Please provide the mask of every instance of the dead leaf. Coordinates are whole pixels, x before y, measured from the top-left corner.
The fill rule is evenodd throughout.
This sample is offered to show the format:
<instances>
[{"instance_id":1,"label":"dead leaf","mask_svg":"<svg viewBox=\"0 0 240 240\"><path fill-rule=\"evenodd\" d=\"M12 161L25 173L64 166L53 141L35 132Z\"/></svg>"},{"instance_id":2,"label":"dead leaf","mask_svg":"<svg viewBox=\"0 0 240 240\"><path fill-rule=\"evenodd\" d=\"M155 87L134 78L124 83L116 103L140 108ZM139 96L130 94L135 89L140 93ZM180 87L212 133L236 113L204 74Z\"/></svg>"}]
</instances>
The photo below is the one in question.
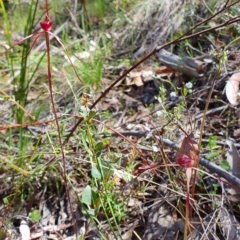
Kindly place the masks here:
<instances>
[{"instance_id":1,"label":"dead leaf","mask_svg":"<svg viewBox=\"0 0 240 240\"><path fill-rule=\"evenodd\" d=\"M126 85L131 85L142 86L144 84L142 80L142 75L141 71L139 72L130 72L126 78Z\"/></svg>"},{"instance_id":2,"label":"dead leaf","mask_svg":"<svg viewBox=\"0 0 240 240\"><path fill-rule=\"evenodd\" d=\"M172 216L171 205L167 202L164 200L160 201L160 203L158 199L158 203L154 205L148 217L148 221L146 229L142 238L143 239L157 239L172 240L177 231L179 231L183 232L183 230L184 224L181 224L181 221L175 221L173 217ZM159 236L164 236L163 238L159 238ZM171 203L172 204L173 200Z\"/></svg>"},{"instance_id":3,"label":"dead leaf","mask_svg":"<svg viewBox=\"0 0 240 240\"><path fill-rule=\"evenodd\" d=\"M238 103L238 95L240 80L240 72L236 73L234 73L227 82L226 87L226 95L229 102L233 105L237 105Z\"/></svg>"},{"instance_id":4,"label":"dead leaf","mask_svg":"<svg viewBox=\"0 0 240 240\"><path fill-rule=\"evenodd\" d=\"M230 170L233 175L239 178L240 178L240 157L237 149L234 144L231 140L227 139L226 142L229 147L229 148L226 155L227 156L227 160L231 168Z\"/></svg>"},{"instance_id":5,"label":"dead leaf","mask_svg":"<svg viewBox=\"0 0 240 240\"><path fill-rule=\"evenodd\" d=\"M128 230L128 231L123 234L122 237L123 240L130 240L134 238L132 237L134 229L136 228L139 222L137 219Z\"/></svg>"},{"instance_id":6,"label":"dead leaf","mask_svg":"<svg viewBox=\"0 0 240 240\"><path fill-rule=\"evenodd\" d=\"M240 201L240 194L239 193L235 193L237 194L229 195L227 196L228 200L234 203L238 203L239 205Z\"/></svg>"},{"instance_id":7,"label":"dead leaf","mask_svg":"<svg viewBox=\"0 0 240 240\"><path fill-rule=\"evenodd\" d=\"M214 45L219 48L224 47L226 44L222 41L218 40L220 39L215 39L214 41Z\"/></svg>"},{"instance_id":8,"label":"dead leaf","mask_svg":"<svg viewBox=\"0 0 240 240\"><path fill-rule=\"evenodd\" d=\"M170 75L174 73L174 72L175 71L170 68L166 66L159 66L155 71L156 74L158 75L165 76Z\"/></svg>"},{"instance_id":9,"label":"dead leaf","mask_svg":"<svg viewBox=\"0 0 240 240\"><path fill-rule=\"evenodd\" d=\"M146 67L140 70L134 71L133 71L128 74L126 78L126 85L135 85L139 87L144 85L144 82L150 81L152 80L154 76L154 72L153 72L152 68Z\"/></svg>"}]
</instances>

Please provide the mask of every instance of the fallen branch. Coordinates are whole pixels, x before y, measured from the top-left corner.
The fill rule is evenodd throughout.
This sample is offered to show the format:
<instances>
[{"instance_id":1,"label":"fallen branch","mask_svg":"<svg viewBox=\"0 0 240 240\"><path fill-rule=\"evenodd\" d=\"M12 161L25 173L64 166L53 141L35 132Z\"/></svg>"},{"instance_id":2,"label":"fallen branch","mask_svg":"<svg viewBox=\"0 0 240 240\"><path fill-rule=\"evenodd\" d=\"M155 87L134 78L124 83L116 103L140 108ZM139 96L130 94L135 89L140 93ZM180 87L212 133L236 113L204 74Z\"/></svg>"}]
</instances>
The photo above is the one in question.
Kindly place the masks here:
<instances>
[{"instance_id":1,"label":"fallen branch","mask_svg":"<svg viewBox=\"0 0 240 240\"><path fill-rule=\"evenodd\" d=\"M179 71L189 76L199 78L203 76L202 72L202 68L204 63L200 61L196 60L193 59L188 57L184 57L182 58L163 49L156 53L156 55L161 63L174 70Z\"/></svg>"},{"instance_id":2,"label":"fallen branch","mask_svg":"<svg viewBox=\"0 0 240 240\"><path fill-rule=\"evenodd\" d=\"M225 179L230 183L234 185L236 185L240 187L240 179L232 175L228 172L223 169L214 163L209 160L202 157L201 156L198 163L208 169L211 173L215 173L219 175L221 177ZM142 131L138 132L132 131L134 132L119 132L122 134L120 135L129 136L145 137L150 133L146 131L144 132ZM163 138L162 140L164 144L176 150L178 149L177 145L169 139ZM114 132L113 135L116 135Z\"/></svg>"},{"instance_id":3,"label":"fallen branch","mask_svg":"<svg viewBox=\"0 0 240 240\"><path fill-rule=\"evenodd\" d=\"M232 175L220 167L218 166L214 163L202 157L200 157L199 162L199 164L205 167L212 173L216 173L221 177L225 178L228 182L234 185L238 185L240 188L240 179ZM163 138L163 143L176 150L179 148L173 142L168 139Z\"/></svg>"}]
</instances>

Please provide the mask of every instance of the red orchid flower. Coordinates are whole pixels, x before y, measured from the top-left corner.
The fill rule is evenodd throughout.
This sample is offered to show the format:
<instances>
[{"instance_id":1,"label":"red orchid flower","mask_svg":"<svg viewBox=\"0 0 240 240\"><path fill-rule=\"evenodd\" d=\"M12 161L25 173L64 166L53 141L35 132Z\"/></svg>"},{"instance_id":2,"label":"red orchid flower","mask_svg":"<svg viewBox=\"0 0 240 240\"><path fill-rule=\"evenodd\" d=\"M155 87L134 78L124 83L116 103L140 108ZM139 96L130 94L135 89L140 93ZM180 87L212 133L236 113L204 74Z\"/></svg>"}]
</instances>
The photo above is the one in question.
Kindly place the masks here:
<instances>
[{"instance_id":1,"label":"red orchid flower","mask_svg":"<svg viewBox=\"0 0 240 240\"><path fill-rule=\"evenodd\" d=\"M52 22L49 17L50 16L46 15L45 20L40 22L40 25L42 29L46 32L49 32L51 30L52 26Z\"/></svg>"},{"instance_id":2,"label":"red orchid flower","mask_svg":"<svg viewBox=\"0 0 240 240\"><path fill-rule=\"evenodd\" d=\"M194 166L195 162L195 161L187 156L187 155L184 154L182 155L177 159L177 163L181 166L183 167L190 168Z\"/></svg>"}]
</instances>

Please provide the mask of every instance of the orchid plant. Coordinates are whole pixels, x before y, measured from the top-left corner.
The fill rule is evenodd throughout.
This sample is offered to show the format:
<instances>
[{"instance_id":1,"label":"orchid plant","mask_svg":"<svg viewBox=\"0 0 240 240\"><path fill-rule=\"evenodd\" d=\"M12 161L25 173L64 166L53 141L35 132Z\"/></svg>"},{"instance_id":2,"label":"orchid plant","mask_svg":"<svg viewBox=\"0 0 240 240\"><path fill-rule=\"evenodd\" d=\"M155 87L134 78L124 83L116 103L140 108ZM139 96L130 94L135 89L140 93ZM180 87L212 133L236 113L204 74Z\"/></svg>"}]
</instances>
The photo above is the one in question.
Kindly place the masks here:
<instances>
[{"instance_id":1,"label":"orchid plant","mask_svg":"<svg viewBox=\"0 0 240 240\"><path fill-rule=\"evenodd\" d=\"M199 150L198 149L197 143L194 139L193 134L187 134L185 130L181 128L181 126L177 124L178 127L184 132L185 136L183 140L180 148L176 154L175 159L177 163L178 164L185 170L186 176L186 192L187 190L186 199L185 224L184 234L185 236L184 238L185 240L188 233L188 230L191 234L191 229L189 223L189 218L191 221L192 215L192 200L190 199L190 195L193 199L195 190L195 184L197 176L197 171L195 167L198 167ZM190 194L190 184L192 181L192 191Z\"/></svg>"},{"instance_id":2,"label":"orchid plant","mask_svg":"<svg viewBox=\"0 0 240 240\"><path fill-rule=\"evenodd\" d=\"M46 46L47 60L47 68L48 82L50 97L51 105L58 134L59 145L61 152L63 171L60 170L60 173L63 178L66 190L68 196L68 200L70 200L69 195L69 189L67 181L66 172L66 166L65 155L63 147L63 144L60 131L60 127L59 123L56 109L54 101L53 91L52 84L51 63L50 42L50 36L51 36L58 42L65 52L69 61L70 62L77 77L82 84L82 82L81 78L78 75L76 70L63 43L60 38L53 33L51 31L53 23L52 22L49 16L48 6L48 2L49 1L45 0L46 12L45 18L44 20L40 22L40 25L42 30L39 32L34 33L27 36L20 40L15 43L4 52L0 54L2 55L8 52L16 46L33 37L33 41L31 45L29 50L24 58L27 58L30 52L33 48L40 36L44 35L45 37ZM72 209L70 201L69 201L71 209L72 213Z\"/></svg>"}]
</instances>

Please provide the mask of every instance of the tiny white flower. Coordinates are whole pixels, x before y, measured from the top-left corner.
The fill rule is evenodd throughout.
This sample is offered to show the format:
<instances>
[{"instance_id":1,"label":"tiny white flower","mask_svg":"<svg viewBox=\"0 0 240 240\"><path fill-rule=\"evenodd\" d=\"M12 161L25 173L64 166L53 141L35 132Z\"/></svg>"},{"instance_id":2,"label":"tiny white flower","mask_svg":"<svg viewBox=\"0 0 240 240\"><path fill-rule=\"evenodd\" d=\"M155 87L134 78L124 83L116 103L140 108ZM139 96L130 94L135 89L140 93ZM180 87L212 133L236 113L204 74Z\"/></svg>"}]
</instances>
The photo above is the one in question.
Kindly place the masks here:
<instances>
[{"instance_id":1,"label":"tiny white flower","mask_svg":"<svg viewBox=\"0 0 240 240\"><path fill-rule=\"evenodd\" d=\"M156 111L155 114L156 116L160 116L164 114L164 112L160 110L158 111Z\"/></svg>"},{"instance_id":2,"label":"tiny white flower","mask_svg":"<svg viewBox=\"0 0 240 240\"><path fill-rule=\"evenodd\" d=\"M154 75L153 71L149 70L150 71L145 71L142 73L142 77L147 78L145 77L150 77Z\"/></svg>"},{"instance_id":3,"label":"tiny white flower","mask_svg":"<svg viewBox=\"0 0 240 240\"><path fill-rule=\"evenodd\" d=\"M93 52L94 51L96 50L97 44L93 41L91 39L90 44L89 51Z\"/></svg>"},{"instance_id":4,"label":"tiny white flower","mask_svg":"<svg viewBox=\"0 0 240 240\"><path fill-rule=\"evenodd\" d=\"M95 41L91 40L90 41L90 45L95 46L96 48L97 45Z\"/></svg>"},{"instance_id":5,"label":"tiny white flower","mask_svg":"<svg viewBox=\"0 0 240 240\"><path fill-rule=\"evenodd\" d=\"M176 92L175 93L174 91L170 93L170 97L172 98L176 98L177 97Z\"/></svg>"},{"instance_id":6,"label":"tiny white flower","mask_svg":"<svg viewBox=\"0 0 240 240\"><path fill-rule=\"evenodd\" d=\"M188 93L192 93L194 91L192 89L188 89Z\"/></svg>"},{"instance_id":7,"label":"tiny white flower","mask_svg":"<svg viewBox=\"0 0 240 240\"><path fill-rule=\"evenodd\" d=\"M185 84L185 87L189 89L192 89L193 85L191 82L189 82Z\"/></svg>"},{"instance_id":8,"label":"tiny white flower","mask_svg":"<svg viewBox=\"0 0 240 240\"><path fill-rule=\"evenodd\" d=\"M90 57L90 53L86 51L84 51L80 53L79 52L78 57L81 59L86 59Z\"/></svg>"},{"instance_id":9,"label":"tiny white flower","mask_svg":"<svg viewBox=\"0 0 240 240\"><path fill-rule=\"evenodd\" d=\"M152 146L153 153L154 152L159 152L159 148L156 146Z\"/></svg>"}]
</instances>

